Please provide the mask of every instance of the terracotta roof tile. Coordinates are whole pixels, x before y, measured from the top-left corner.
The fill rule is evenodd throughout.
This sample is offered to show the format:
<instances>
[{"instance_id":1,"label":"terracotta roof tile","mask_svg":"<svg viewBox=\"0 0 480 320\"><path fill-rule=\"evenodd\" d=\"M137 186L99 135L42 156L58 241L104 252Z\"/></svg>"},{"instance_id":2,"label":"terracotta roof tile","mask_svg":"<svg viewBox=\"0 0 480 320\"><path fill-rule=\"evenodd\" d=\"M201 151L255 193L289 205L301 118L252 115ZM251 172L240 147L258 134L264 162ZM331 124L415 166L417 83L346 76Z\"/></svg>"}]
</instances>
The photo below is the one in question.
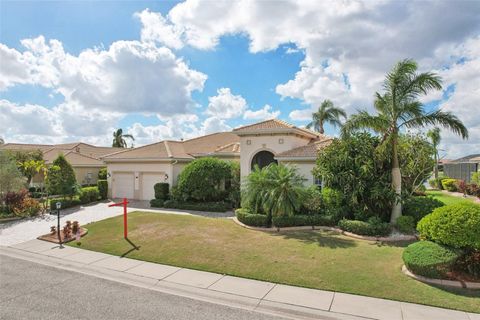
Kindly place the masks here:
<instances>
[{"instance_id":1,"label":"terracotta roof tile","mask_svg":"<svg viewBox=\"0 0 480 320\"><path fill-rule=\"evenodd\" d=\"M286 151L276 155L275 158L316 158L318 152L332 143L333 139L331 138L325 138L327 139L314 141L309 144Z\"/></svg>"},{"instance_id":2,"label":"terracotta roof tile","mask_svg":"<svg viewBox=\"0 0 480 320\"><path fill-rule=\"evenodd\" d=\"M322 136L317 132L312 131L308 129L297 127L292 124L286 122L282 120L275 119L268 120L237 128L232 131L238 134L261 133L289 131L293 131L306 136L310 138Z\"/></svg>"}]
</instances>

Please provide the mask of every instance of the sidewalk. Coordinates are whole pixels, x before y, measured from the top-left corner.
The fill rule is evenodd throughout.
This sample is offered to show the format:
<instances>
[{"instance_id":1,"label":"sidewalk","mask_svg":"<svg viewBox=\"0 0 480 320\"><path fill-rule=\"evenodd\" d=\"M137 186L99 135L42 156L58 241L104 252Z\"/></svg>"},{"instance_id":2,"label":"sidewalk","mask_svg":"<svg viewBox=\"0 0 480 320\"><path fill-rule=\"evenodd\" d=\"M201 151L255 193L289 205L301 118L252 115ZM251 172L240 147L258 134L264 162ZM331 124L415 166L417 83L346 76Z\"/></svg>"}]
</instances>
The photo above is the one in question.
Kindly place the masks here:
<instances>
[{"instance_id":1,"label":"sidewalk","mask_svg":"<svg viewBox=\"0 0 480 320\"><path fill-rule=\"evenodd\" d=\"M191 298L255 311L303 319L330 319L355 320L362 319L395 320L480 320L480 314L470 313L369 297L289 286L170 266L146 262L70 247L60 249L58 245L38 240L32 240L7 247L0 247L0 254L78 272L127 284Z\"/></svg>"}]
</instances>

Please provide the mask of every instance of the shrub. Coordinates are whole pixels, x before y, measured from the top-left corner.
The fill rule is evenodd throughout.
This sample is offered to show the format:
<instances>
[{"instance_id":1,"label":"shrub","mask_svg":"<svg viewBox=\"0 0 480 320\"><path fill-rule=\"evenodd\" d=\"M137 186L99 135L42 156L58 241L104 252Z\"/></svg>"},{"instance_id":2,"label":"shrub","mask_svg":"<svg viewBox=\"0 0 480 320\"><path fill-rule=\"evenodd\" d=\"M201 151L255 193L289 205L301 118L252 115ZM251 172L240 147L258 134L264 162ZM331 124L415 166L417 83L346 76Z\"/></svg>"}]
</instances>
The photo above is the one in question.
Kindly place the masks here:
<instances>
[{"instance_id":1,"label":"shrub","mask_svg":"<svg viewBox=\"0 0 480 320\"><path fill-rule=\"evenodd\" d=\"M5 205L9 213L19 214L22 212L23 208L23 203L25 199L28 195L28 191L25 189L23 189L17 192L7 192L4 198Z\"/></svg>"},{"instance_id":2,"label":"shrub","mask_svg":"<svg viewBox=\"0 0 480 320\"><path fill-rule=\"evenodd\" d=\"M270 224L269 218L267 215L261 214L255 214L251 213L246 209L237 209L235 213L238 220L246 225L256 227L268 227Z\"/></svg>"},{"instance_id":3,"label":"shrub","mask_svg":"<svg viewBox=\"0 0 480 320\"><path fill-rule=\"evenodd\" d=\"M81 188L79 195L80 203L85 204L96 201L100 198L100 195L98 187L83 187L85 188Z\"/></svg>"},{"instance_id":4,"label":"shrub","mask_svg":"<svg viewBox=\"0 0 480 320\"><path fill-rule=\"evenodd\" d=\"M100 196L102 200L103 200L107 199L108 191L108 181L106 180L98 180L97 182L97 186L99 193Z\"/></svg>"},{"instance_id":5,"label":"shrub","mask_svg":"<svg viewBox=\"0 0 480 320\"><path fill-rule=\"evenodd\" d=\"M98 179L101 180L106 180L107 178L107 168L105 167L103 168L101 168L98 173Z\"/></svg>"},{"instance_id":6,"label":"shrub","mask_svg":"<svg viewBox=\"0 0 480 320\"><path fill-rule=\"evenodd\" d=\"M231 178L231 169L229 163L226 161L215 158L200 158L191 162L183 169L178 178L177 192L175 194L176 200L183 201L218 201L225 200L228 196L228 192L225 188L225 182Z\"/></svg>"},{"instance_id":7,"label":"shrub","mask_svg":"<svg viewBox=\"0 0 480 320\"><path fill-rule=\"evenodd\" d=\"M57 198L53 198L51 199L50 200L50 209L53 210L51 211L56 210L56 204L57 202L61 202L61 209L64 209L76 206L81 204L81 201L78 199L67 199Z\"/></svg>"},{"instance_id":8,"label":"shrub","mask_svg":"<svg viewBox=\"0 0 480 320\"><path fill-rule=\"evenodd\" d=\"M436 209L429 215L423 218L417 225L417 229L423 238L449 246L456 248L463 248L480 249L480 206L472 203L461 203L442 207Z\"/></svg>"},{"instance_id":9,"label":"shrub","mask_svg":"<svg viewBox=\"0 0 480 320\"><path fill-rule=\"evenodd\" d=\"M396 222L396 226L398 230L402 233L407 234L413 234L415 231L416 223L414 217L410 216L401 216L397 218Z\"/></svg>"},{"instance_id":10,"label":"shrub","mask_svg":"<svg viewBox=\"0 0 480 320\"><path fill-rule=\"evenodd\" d=\"M30 217L35 216L39 213L41 209L40 203L36 200L28 197L23 200L22 206L23 208L22 212L18 215L24 216L28 216Z\"/></svg>"},{"instance_id":11,"label":"shrub","mask_svg":"<svg viewBox=\"0 0 480 320\"><path fill-rule=\"evenodd\" d=\"M323 211L323 207L322 194L321 192L317 186L310 186L306 191L306 195L302 205L301 212L304 213L311 215L315 215L319 214Z\"/></svg>"},{"instance_id":12,"label":"shrub","mask_svg":"<svg viewBox=\"0 0 480 320\"><path fill-rule=\"evenodd\" d=\"M49 193L53 195L73 196L77 191L76 187L77 183L74 171L71 165L65 158L61 153L53 162L48 171L48 175L46 181L47 188Z\"/></svg>"},{"instance_id":13,"label":"shrub","mask_svg":"<svg viewBox=\"0 0 480 320\"><path fill-rule=\"evenodd\" d=\"M16 162L9 154L9 153L3 150L0 150L0 195L3 195L11 191L17 191L25 186L25 180L21 172L18 168Z\"/></svg>"},{"instance_id":14,"label":"shrub","mask_svg":"<svg viewBox=\"0 0 480 320\"><path fill-rule=\"evenodd\" d=\"M231 203L234 208L240 207L241 197L240 168L240 164L234 160L229 163L231 171L231 175L230 180L226 180L226 188L229 192L228 199Z\"/></svg>"},{"instance_id":15,"label":"shrub","mask_svg":"<svg viewBox=\"0 0 480 320\"><path fill-rule=\"evenodd\" d=\"M168 200L163 202L163 208L168 208L188 210L202 211L219 212L225 212L231 208L224 202L182 202L174 200Z\"/></svg>"},{"instance_id":16,"label":"shrub","mask_svg":"<svg viewBox=\"0 0 480 320\"><path fill-rule=\"evenodd\" d=\"M457 180L455 186L458 192L460 192L464 194L466 194L467 190L467 185L465 181L463 180Z\"/></svg>"},{"instance_id":17,"label":"shrub","mask_svg":"<svg viewBox=\"0 0 480 320\"><path fill-rule=\"evenodd\" d=\"M409 245L404 251L402 257L405 265L412 273L419 275L432 278L444 278L445 276L451 269L461 254L457 250L428 241L420 241Z\"/></svg>"},{"instance_id":18,"label":"shrub","mask_svg":"<svg viewBox=\"0 0 480 320\"><path fill-rule=\"evenodd\" d=\"M456 187L457 180L455 179L448 178L446 179L442 179L442 185L443 189L444 189L448 191L453 192L457 191L457 185Z\"/></svg>"},{"instance_id":19,"label":"shrub","mask_svg":"<svg viewBox=\"0 0 480 320\"><path fill-rule=\"evenodd\" d=\"M169 183L157 183L154 185L155 199L166 200L169 198Z\"/></svg>"},{"instance_id":20,"label":"shrub","mask_svg":"<svg viewBox=\"0 0 480 320\"><path fill-rule=\"evenodd\" d=\"M390 225L375 219L372 219L368 222L352 220L343 219L339 221L338 225L342 230L356 234L360 235L369 236L388 236L390 232Z\"/></svg>"},{"instance_id":21,"label":"shrub","mask_svg":"<svg viewBox=\"0 0 480 320\"><path fill-rule=\"evenodd\" d=\"M338 190L333 189L328 187L324 187L321 191L322 200L324 209L326 214L331 216L337 221L338 221L345 217L345 211L347 210L344 205L344 198L342 193Z\"/></svg>"},{"instance_id":22,"label":"shrub","mask_svg":"<svg viewBox=\"0 0 480 320\"><path fill-rule=\"evenodd\" d=\"M431 213L436 208L446 205L441 201L432 197L420 196L414 196L406 199L403 205L403 210L402 214L405 216L410 216L414 218L415 224L419 221L425 216Z\"/></svg>"},{"instance_id":23,"label":"shrub","mask_svg":"<svg viewBox=\"0 0 480 320\"><path fill-rule=\"evenodd\" d=\"M480 171L476 171L478 172L473 172L471 175L471 183L478 185L480 185Z\"/></svg>"},{"instance_id":24,"label":"shrub","mask_svg":"<svg viewBox=\"0 0 480 320\"><path fill-rule=\"evenodd\" d=\"M480 188L477 184L471 183L473 184L468 184L466 187L466 193L469 195L480 197Z\"/></svg>"},{"instance_id":25,"label":"shrub","mask_svg":"<svg viewBox=\"0 0 480 320\"><path fill-rule=\"evenodd\" d=\"M334 225L333 218L329 216L317 215L294 215L292 216L276 216L272 217L272 222L273 226L280 228L284 227L303 226L330 226Z\"/></svg>"},{"instance_id":26,"label":"shrub","mask_svg":"<svg viewBox=\"0 0 480 320\"><path fill-rule=\"evenodd\" d=\"M457 260L456 267L461 270L471 275L476 279L480 279L480 251L478 250L466 250L462 256Z\"/></svg>"},{"instance_id":27,"label":"shrub","mask_svg":"<svg viewBox=\"0 0 480 320\"><path fill-rule=\"evenodd\" d=\"M164 203L164 200L160 199L154 199L150 200L150 205L151 207L155 207L159 208L163 207Z\"/></svg>"}]
</instances>

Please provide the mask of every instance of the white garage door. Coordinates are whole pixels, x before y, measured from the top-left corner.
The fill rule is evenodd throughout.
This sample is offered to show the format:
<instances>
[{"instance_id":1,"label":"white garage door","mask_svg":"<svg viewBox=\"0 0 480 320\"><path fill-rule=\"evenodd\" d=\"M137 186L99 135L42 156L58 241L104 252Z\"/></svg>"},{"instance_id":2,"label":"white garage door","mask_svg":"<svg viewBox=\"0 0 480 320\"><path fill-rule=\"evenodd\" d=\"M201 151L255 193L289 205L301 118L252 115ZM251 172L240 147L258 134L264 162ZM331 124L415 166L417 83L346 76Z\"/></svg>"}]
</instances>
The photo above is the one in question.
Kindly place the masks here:
<instances>
[{"instance_id":1,"label":"white garage door","mask_svg":"<svg viewBox=\"0 0 480 320\"><path fill-rule=\"evenodd\" d=\"M134 195L134 177L133 173L113 173L113 186L112 188L113 198L122 198L133 199Z\"/></svg>"},{"instance_id":2,"label":"white garage door","mask_svg":"<svg viewBox=\"0 0 480 320\"><path fill-rule=\"evenodd\" d=\"M154 186L155 184L160 182L164 182L164 174L162 173L143 173L142 176L142 196L141 200L150 200L155 198L154 193Z\"/></svg>"}]
</instances>

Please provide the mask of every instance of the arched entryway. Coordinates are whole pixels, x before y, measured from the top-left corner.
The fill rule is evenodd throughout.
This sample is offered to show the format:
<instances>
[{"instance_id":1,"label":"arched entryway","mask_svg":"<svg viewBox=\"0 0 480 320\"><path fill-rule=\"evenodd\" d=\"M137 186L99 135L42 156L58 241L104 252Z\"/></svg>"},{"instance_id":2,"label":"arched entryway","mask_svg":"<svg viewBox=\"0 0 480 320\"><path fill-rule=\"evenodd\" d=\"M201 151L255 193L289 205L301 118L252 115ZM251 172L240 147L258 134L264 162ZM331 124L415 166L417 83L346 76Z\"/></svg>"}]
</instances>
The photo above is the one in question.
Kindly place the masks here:
<instances>
[{"instance_id":1,"label":"arched entryway","mask_svg":"<svg viewBox=\"0 0 480 320\"><path fill-rule=\"evenodd\" d=\"M264 150L257 153L253 158L251 164L251 169L253 170L256 164L257 165L261 168L260 169L267 166L271 163L277 163L277 160L274 159L274 155L272 152L266 151Z\"/></svg>"}]
</instances>

